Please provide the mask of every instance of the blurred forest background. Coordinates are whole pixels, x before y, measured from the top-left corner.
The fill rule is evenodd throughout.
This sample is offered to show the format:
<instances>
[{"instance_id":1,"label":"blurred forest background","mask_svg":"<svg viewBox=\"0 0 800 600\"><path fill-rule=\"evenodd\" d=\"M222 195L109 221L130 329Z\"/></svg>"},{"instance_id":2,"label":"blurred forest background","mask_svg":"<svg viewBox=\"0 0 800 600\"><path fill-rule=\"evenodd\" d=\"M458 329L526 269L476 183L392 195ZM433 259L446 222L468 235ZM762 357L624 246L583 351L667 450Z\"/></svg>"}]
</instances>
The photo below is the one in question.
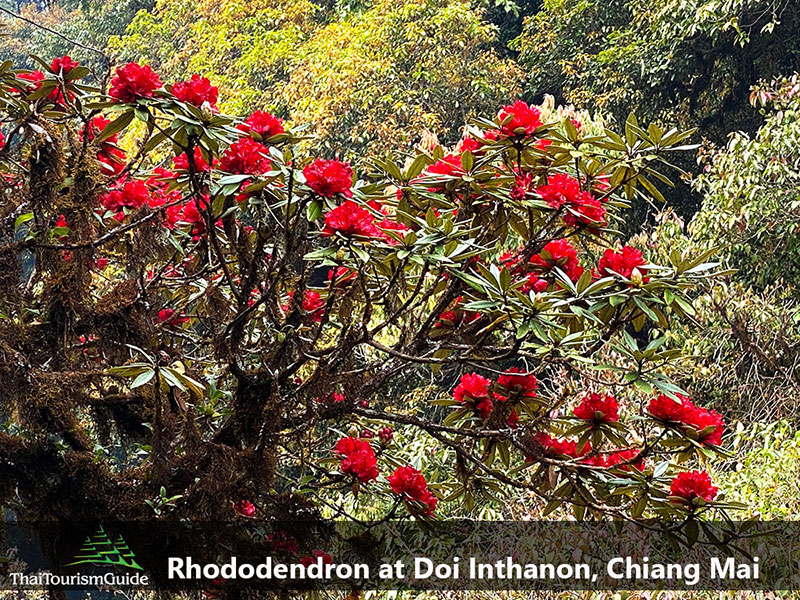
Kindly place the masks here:
<instances>
[{"instance_id":1,"label":"blurred forest background","mask_svg":"<svg viewBox=\"0 0 800 600\"><path fill-rule=\"evenodd\" d=\"M599 123L620 124L632 110L641 121L697 129L692 140L699 148L685 152L675 164L685 173L658 206L635 202L623 235L656 263L672 250L717 248L718 258L737 271L696 300L696 321L674 335L689 357L675 376L700 404L713 407L738 426L728 443L740 449L724 474L743 500L768 517L792 518L800 504L800 436L796 434L800 403L800 79L800 3L794 0L394 0L42 0L33 3L0 0L0 59L34 67L29 53L48 58L68 54L93 68L100 79L110 65L132 60L149 63L168 82L199 72L220 87L220 109L236 115L266 109L313 134L313 149L324 156L349 158L366 150L378 153L436 139L446 147L458 141L464 124L475 116L494 114L499 105L517 99L583 108ZM28 20L58 32L80 46L31 24Z\"/></svg>"}]
</instances>

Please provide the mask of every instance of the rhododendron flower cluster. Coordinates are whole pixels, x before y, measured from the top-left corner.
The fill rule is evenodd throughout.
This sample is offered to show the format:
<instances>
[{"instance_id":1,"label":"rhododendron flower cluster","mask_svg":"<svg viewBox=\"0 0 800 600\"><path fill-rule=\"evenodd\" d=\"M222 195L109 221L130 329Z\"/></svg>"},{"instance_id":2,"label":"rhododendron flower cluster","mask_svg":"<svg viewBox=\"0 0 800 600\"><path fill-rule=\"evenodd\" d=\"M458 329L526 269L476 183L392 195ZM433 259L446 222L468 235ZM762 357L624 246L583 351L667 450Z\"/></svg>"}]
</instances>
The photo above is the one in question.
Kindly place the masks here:
<instances>
[{"instance_id":1,"label":"rhododendron flower cluster","mask_svg":"<svg viewBox=\"0 0 800 600\"><path fill-rule=\"evenodd\" d=\"M75 68L79 66L79 63L67 55L61 57L57 57L53 59L50 65L51 70L56 74L67 75Z\"/></svg>"},{"instance_id":2,"label":"rhododendron flower cluster","mask_svg":"<svg viewBox=\"0 0 800 600\"><path fill-rule=\"evenodd\" d=\"M267 147L249 137L245 137L231 144L222 156L220 160L220 168L224 171L237 174L246 174L257 175L262 174L270 170L272 166L269 157L269 151Z\"/></svg>"},{"instance_id":3,"label":"rhododendron flower cluster","mask_svg":"<svg viewBox=\"0 0 800 600\"><path fill-rule=\"evenodd\" d=\"M30 83L21 90L15 89L11 90L18 93L28 94L36 90L41 86L41 82L46 78L43 72L38 70L27 72L17 74L17 78Z\"/></svg>"},{"instance_id":4,"label":"rhododendron flower cluster","mask_svg":"<svg viewBox=\"0 0 800 600\"><path fill-rule=\"evenodd\" d=\"M614 467L618 467L622 470L627 471L634 469L639 471L643 471L645 467L645 462L641 455L641 451L633 447L628 449L614 451L605 455L600 455L602 460L600 465L607 468Z\"/></svg>"},{"instance_id":5,"label":"rhododendron flower cluster","mask_svg":"<svg viewBox=\"0 0 800 600\"><path fill-rule=\"evenodd\" d=\"M489 395L490 380L478 374L473 373L463 375L459 383L453 391L453 396L456 401L464 405L468 405L474 409L480 415L482 419L487 419L493 410L493 403Z\"/></svg>"},{"instance_id":6,"label":"rhododendron flower cluster","mask_svg":"<svg viewBox=\"0 0 800 600\"><path fill-rule=\"evenodd\" d=\"M438 500L430 491L428 488L427 482L421 472L410 466L401 466L395 470L393 474L388 477L389 483L393 492L399 495L404 499L419 502L426 505L425 514L431 515L436 507Z\"/></svg>"},{"instance_id":7,"label":"rhododendron flower cluster","mask_svg":"<svg viewBox=\"0 0 800 600\"><path fill-rule=\"evenodd\" d=\"M606 208L591 193L582 189L579 181L567 173L557 173L548 177L547 184L536 189L536 193L552 208L558 210L564 210L563 219L565 224L569 226L594 228L604 226L606 222Z\"/></svg>"},{"instance_id":8,"label":"rhododendron flower cluster","mask_svg":"<svg viewBox=\"0 0 800 600\"><path fill-rule=\"evenodd\" d=\"M721 415L715 411L696 406L688 397L679 394L679 402L665 395L660 395L652 399L648 407L648 411L651 416L670 425L685 429L689 428L697 432L699 441L709 446L719 446L722 442L722 435L724 431L724 422Z\"/></svg>"},{"instance_id":9,"label":"rhododendron flower cluster","mask_svg":"<svg viewBox=\"0 0 800 600\"><path fill-rule=\"evenodd\" d=\"M101 144L97 156L102 166L103 173L107 175L119 175L125 167L127 160L126 153L116 146L118 139L118 134L115 133L104 140ZM86 137L91 142L112 122L102 115L95 115L80 132L80 136L82 140Z\"/></svg>"},{"instance_id":10,"label":"rhododendron flower cluster","mask_svg":"<svg viewBox=\"0 0 800 600\"><path fill-rule=\"evenodd\" d=\"M234 510L238 515L246 517L251 517L255 516L256 512L256 508L254 504L248 500L240 500L234 504Z\"/></svg>"},{"instance_id":11,"label":"rhododendron flower cluster","mask_svg":"<svg viewBox=\"0 0 800 600\"><path fill-rule=\"evenodd\" d=\"M615 422L619 420L619 405L616 399L611 395L596 393L593 392L584 397L579 404L574 408L573 413L576 418L592 422L595 425L608 422Z\"/></svg>"},{"instance_id":12,"label":"rhododendron flower cluster","mask_svg":"<svg viewBox=\"0 0 800 600\"><path fill-rule=\"evenodd\" d=\"M164 308L159 311L158 317L160 322L175 326L179 326L192 320L187 316L178 314L173 308Z\"/></svg>"},{"instance_id":13,"label":"rhododendron flower cluster","mask_svg":"<svg viewBox=\"0 0 800 600\"><path fill-rule=\"evenodd\" d=\"M533 255L527 263L523 262L524 254L524 249L519 249L512 253L506 253L499 258L499 262L505 266L516 276L524 275L524 279L519 288L521 292L526 293L531 291L543 293L554 279L553 269L557 267L568 276L571 281L577 282L585 270L579 263L576 250L568 239L557 239L547 243L539 253Z\"/></svg>"},{"instance_id":14,"label":"rhododendron flower cluster","mask_svg":"<svg viewBox=\"0 0 800 600\"><path fill-rule=\"evenodd\" d=\"M347 163L335 160L317 159L303 169L303 174L309 187L317 194L326 198L331 198L337 195L341 195L348 198L352 196L352 189L353 172L351 166Z\"/></svg>"},{"instance_id":15,"label":"rhododendron flower cluster","mask_svg":"<svg viewBox=\"0 0 800 600\"><path fill-rule=\"evenodd\" d=\"M633 247L625 245L618 253L611 249L606 249L598 262L598 274L602 277L619 275L627 279L632 279L637 271L641 277L641 281L646 282L650 279L646 275L648 270L642 266L647 264L642 255L641 251Z\"/></svg>"},{"instance_id":16,"label":"rhododendron flower cluster","mask_svg":"<svg viewBox=\"0 0 800 600\"><path fill-rule=\"evenodd\" d=\"M694 500L700 498L708 502L713 501L717 494L718 488L714 486L708 473L704 471L699 471L698 470L679 473L673 480L670 487L670 495L679 499L691 507Z\"/></svg>"},{"instance_id":17,"label":"rhododendron flower cluster","mask_svg":"<svg viewBox=\"0 0 800 600\"><path fill-rule=\"evenodd\" d=\"M369 442L358 438L350 437L345 437L338 441L335 448L336 453L344 457L340 465L341 472L353 474L360 482L365 483L377 479L378 475L376 455Z\"/></svg>"},{"instance_id":18,"label":"rhododendron flower cluster","mask_svg":"<svg viewBox=\"0 0 800 600\"><path fill-rule=\"evenodd\" d=\"M307 567L317 563L321 560L323 564L333 564L333 559L329 554L319 550L313 550L311 555L304 556L299 559L299 563Z\"/></svg>"},{"instance_id":19,"label":"rhododendron flower cluster","mask_svg":"<svg viewBox=\"0 0 800 600\"><path fill-rule=\"evenodd\" d=\"M457 403L474 411L484 420L488 419L492 414L495 408L494 400L508 405L506 409L506 424L514 429L518 424L519 415L513 407L514 403L522 399L535 397L538 386L538 380L531 374L525 373L517 367L513 367L498 376L496 383L476 373L464 374L453 391L453 398ZM490 387L495 390L490 392Z\"/></svg>"},{"instance_id":20,"label":"rhododendron flower cluster","mask_svg":"<svg viewBox=\"0 0 800 600\"><path fill-rule=\"evenodd\" d=\"M302 311L313 321L320 322L324 314L325 307L325 303L318 291L312 290L306 290L304 294L302 302L300 303ZM290 303L282 304L282 310L287 313L290 309ZM294 291L290 291L288 295L290 299L294 299Z\"/></svg>"},{"instance_id":21,"label":"rhododendron flower cluster","mask_svg":"<svg viewBox=\"0 0 800 600\"><path fill-rule=\"evenodd\" d=\"M468 325L480 319L481 315L477 312L463 309L463 297L459 296L454 301L449 309L441 313L438 320L433 326L439 328L446 327L451 328L455 328L461 325Z\"/></svg>"},{"instance_id":22,"label":"rhododendron flower cluster","mask_svg":"<svg viewBox=\"0 0 800 600\"><path fill-rule=\"evenodd\" d=\"M464 171L460 155L456 154L447 154L436 162L428 166L426 171L429 176L440 176L459 177L464 175ZM428 187L429 191L436 192L441 192L445 189L444 185Z\"/></svg>"},{"instance_id":23,"label":"rhododendron flower cluster","mask_svg":"<svg viewBox=\"0 0 800 600\"><path fill-rule=\"evenodd\" d=\"M541 112L538 107L528 104L521 100L517 100L513 104L504 106L499 112L497 118L502 124L499 130L501 134L511 137L516 136L530 136L535 130L543 125L541 118Z\"/></svg>"},{"instance_id":24,"label":"rhododendron flower cluster","mask_svg":"<svg viewBox=\"0 0 800 600\"><path fill-rule=\"evenodd\" d=\"M518 367L512 367L497 377L497 390L494 394L495 399L504 402L512 398L514 399L528 397L534 397L538 388L538 381L533 374L525 372Z\"/></svg>"},{"instance_id":25,"label":"rhododendron flower cluster","mask_svg":"<svg viewBox=\"0 0 800 600\"><path fill-rule=\"evenodd\" d=\"M357 235L364 237L381 237L382 233L375 223L375 218L371 212L350 199L342 204L325 214L325 226L323 230L323 235L330 236L337 233L347 236Z\"/></svg>"},{"instance_id":26,"label":"rhododendron flower cluster","mask_svg":"<svg viewBox=\"0 0 800 600\"><path fill-rule=\"evenodd\" d=\"M192 166L195 172L199 173L203 172L207 172L210 170L210 166L203 156L201 149L199 147L195 147L193 154ZM190 163L186 151L176 156L173 160L174 168L181 171L190 171ZM215 160L215 167L217 163Z\"/></svg>"},{"instance_id":27,"label":"rhododendron flower cluster","mask_svg":"<svg viewBox=\"0 0 800 600\"><path fill-rule=\"evenodd\" d=\"M114 218L120 222L126 217L126 210L133 211L138 209L147 204L149 197L149 192L147 186L144 181L138 180L130 180L121 185L122 186L110 191L101 197L100 201L103 208L114 213Z\"/></svg>"},{"instance_id":28,"label":"rhododendron flower cluster","mask_svg":"<svg viewBox=\"0 0 800 600\"><path fill-rule=\"evenodd\" d=\"M207 102L209 106L212 110L216 110L216 106L218 98L218 88L212 85L208 78L193 74L189 80L175 83L173 87L173 94L180 101L200 107Z\"/></svg>"},{"instance_id":29,"label":"rhododendron flower cluster","mask_svg":"<svg viewBox=\"0 0 800 600\"><path fill-rule=\"evenodd\" d=\"M124 103L131 103L144 98L152 98L156 89L162 88L162 83L156 73L148 66L132 62L118 68L115 77L110 81L109 96L114 99Z\"/></svg>"},{"instance_id":30,"label":"rhododendron flower cluster","mask_svg":"<svg viewBox=\"0 0 800 600\"><path fill-rule=\"evenodd\" d=\"M544 432L539 432L533 436L533 442L537 445L548 455L557 457L559 456L573 458L584 455L591 451L591 446L587 443L583 448L579 455L576 442L573 440L558 439Z\"/></svg>"},{"instance_id":31,"label":"rhododendron flower cluster","mask_svg":"<svg viewBox=\"0 0 800 600\"><path fill-rule=\"evenodd\" d=\"M239 130L249 134L253 133L264 139L284 133L285 131L282 120L265 111L255 111L242 123L236 126Z\"/></svg>"}]
</instances>

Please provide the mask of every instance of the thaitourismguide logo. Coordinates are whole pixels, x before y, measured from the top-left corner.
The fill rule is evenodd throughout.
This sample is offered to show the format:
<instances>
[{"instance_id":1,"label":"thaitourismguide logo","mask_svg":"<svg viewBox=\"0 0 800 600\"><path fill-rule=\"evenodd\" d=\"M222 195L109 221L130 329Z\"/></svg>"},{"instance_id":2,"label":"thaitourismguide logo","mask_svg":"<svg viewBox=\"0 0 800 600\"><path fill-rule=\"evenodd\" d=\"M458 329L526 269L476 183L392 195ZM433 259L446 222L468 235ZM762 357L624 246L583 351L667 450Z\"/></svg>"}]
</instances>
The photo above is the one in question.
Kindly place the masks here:
<instances>
[{"instance_id":1,"label":"thaitourismguide logo","mask_svg":"<svg viewBox=\"0 0 800 600\"><path fill-rule=\"evenodd\" d=\"M29 589L53 586L76 587L98 587L102 586L125 587L138 587L150 585L149 577L142 572L143 568L137 563L135 555L120 534L115 537L110 536L101 525L93 536L88 536L72 561L64 565L68 567L86 565L97 568L103 566L126 569L135 572L124 572L110 571L102 574L88 573L61 574L45 571L33 573L14 572L10 574L11 586Z\"/></svg>"}]
</instances>

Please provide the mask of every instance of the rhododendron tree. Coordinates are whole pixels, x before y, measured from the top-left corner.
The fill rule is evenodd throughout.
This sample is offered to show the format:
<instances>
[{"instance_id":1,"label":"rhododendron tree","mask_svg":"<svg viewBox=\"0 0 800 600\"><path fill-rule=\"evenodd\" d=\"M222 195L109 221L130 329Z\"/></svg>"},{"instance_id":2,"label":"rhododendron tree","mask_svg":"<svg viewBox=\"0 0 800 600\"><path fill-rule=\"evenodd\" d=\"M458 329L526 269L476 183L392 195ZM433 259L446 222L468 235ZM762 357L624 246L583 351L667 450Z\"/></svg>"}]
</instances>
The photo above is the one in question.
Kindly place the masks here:
<instances>
[{"instance_id":1,"label":"rhododendron tree","mask_svg":"<svg viewBox=\"0 0 800 600\"><path fill-rule=\"evenodd\" d=\"M380 519L401 515L430 519L449 509L516 490L541 503L545 513L564 507L580 518L660 518L671 523L732 507L707 477L687 471L721 453L725 427L718 414L696 406L665 374L667 365L681 357L668 343L671 326L692 316L690 294L715 272L707 256L672 254L670 264L651 264L644 253L617 240L614 228L632 197L652 194L665 162L689 134L628 121L622 134L583 127L520 101L499 108L494 118L476 120L452 149L434 145L389 158L365 156L351 164L302 152L304 138L264 111L239 118L216 111L214 83L190 75L170 88L148 66L119 66L105 91L83 80L87 72L63 59L58 69L43 69L37 90L26 87L29 71L0 70L2 123L0 241L0 413L11 425L0 431L0 503L13 499L22 518L205 518L323 516L333 497L353 501L335 516L356 518L359 503L369 503ZM429 470L425 457L403 458L402 442L409 435L427 436L443 450L447 468ZM108 170L106 159L124 131L129 151L114 155L121 168ZM398 391L433 381L436 392L423 398Z\"/></svg>"}]
</instances>

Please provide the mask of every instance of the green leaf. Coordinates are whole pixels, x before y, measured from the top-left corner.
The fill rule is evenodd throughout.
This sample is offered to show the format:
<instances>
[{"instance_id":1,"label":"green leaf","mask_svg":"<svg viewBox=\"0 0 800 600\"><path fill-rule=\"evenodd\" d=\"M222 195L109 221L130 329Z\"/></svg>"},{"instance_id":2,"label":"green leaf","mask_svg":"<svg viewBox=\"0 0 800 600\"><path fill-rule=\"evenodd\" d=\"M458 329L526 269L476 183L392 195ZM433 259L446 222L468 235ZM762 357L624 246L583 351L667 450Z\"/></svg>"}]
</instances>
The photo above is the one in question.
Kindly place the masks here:
<instances>
[{"instance_id":1,"label":"green leaf","mask_svg":"<svg viewBox=\"0 0 800 600\"><path fill-rule=\"evenodd\" d=\"M306 208L306 214L308 222L313 222L317 220L321 214L322 210L321 202L315 200L308 204Z\"/></svg>"},{"instance_id":2,"label":"green leaf","mask_svg":"<svg viewBox=\"0 0 800 600\"><path fill-rule=\"evenodd\" d=\"M142 372L130 385L130 389L134 389L142 386L146 384L153 378L155 374L155 370L152 369L147 371Z\"/></svg>"},{"instance_id":3,"label":"green leaf","mask_svg":"<svg viewBox=\"0 0 800 600\"><path fill-rule=\"evenodd\" d=\"M15 221L14 228L18 230L19 226L33 219L35 214L31 212L30 213L26 213L19 215Z\"/></svg>"},{"instance_id":4,"label":"green leaf","mask_svg":"<svg viewBox=\"0 0 800 600\"><path fill-rule=\"evenodd\" d=\"M129 109L105 127L95 139L96 143L102 142L124 129L134 120L134 109Z\"/></svg>"}]
</instances>

